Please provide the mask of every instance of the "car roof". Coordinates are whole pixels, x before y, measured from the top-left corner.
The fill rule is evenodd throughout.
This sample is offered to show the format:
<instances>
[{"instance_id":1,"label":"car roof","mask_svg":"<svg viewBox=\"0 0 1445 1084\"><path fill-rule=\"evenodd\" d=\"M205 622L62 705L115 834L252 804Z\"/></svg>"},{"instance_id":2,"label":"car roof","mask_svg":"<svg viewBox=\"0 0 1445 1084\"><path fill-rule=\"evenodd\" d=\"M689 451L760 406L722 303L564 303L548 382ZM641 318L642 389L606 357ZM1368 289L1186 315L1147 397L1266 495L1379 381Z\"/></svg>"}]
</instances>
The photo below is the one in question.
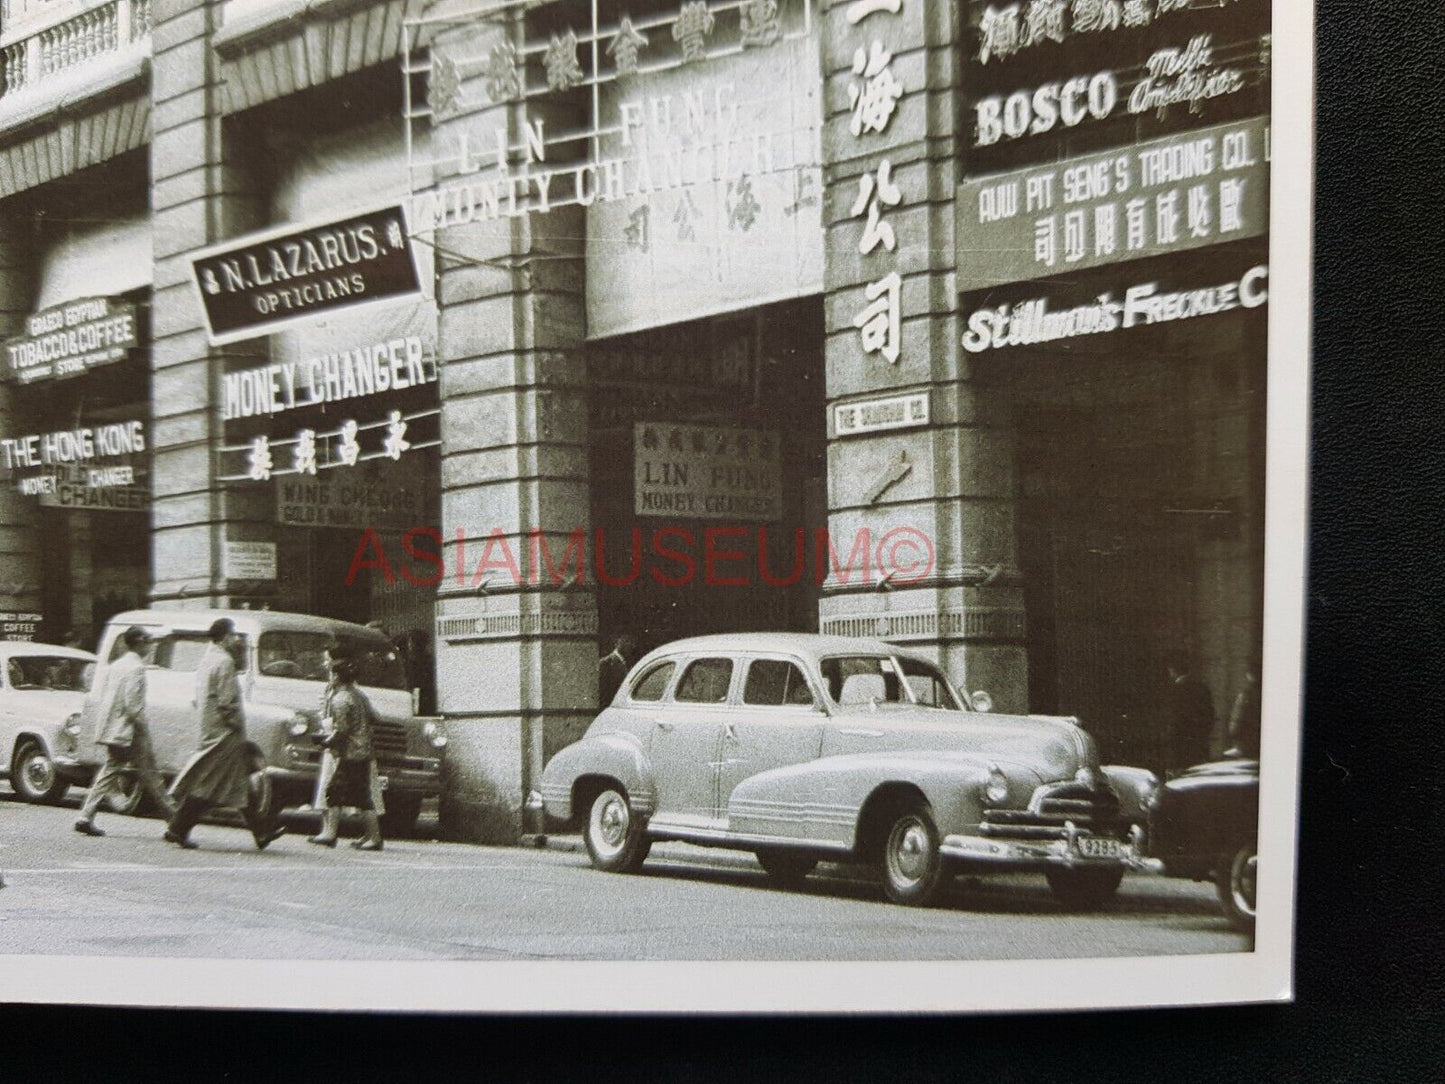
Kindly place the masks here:
<instances>
[{"instance_id":1,"label":"car roof","mask_svg":"<svg viewBox=\"0 0 1445 1084\"><path fill-rule=\"evenodd\" d=\"M111 626L160 625L190 631L194 630L205 631L219 618L230 618L239 632L252 635L266 631L318 632L391 643L383 632L350 622L313 615L264 610L219 609L145 609L128 611L114 615L110 621Z\"/></svg>"},{"instance_id":2,"label":"car roof","mask_svg":"<svg viewBox=\"0 0 1445 1084\"><path fill-rule=\"evenodd\" d=\"M90 662L95 661L96 656L89 652L60 645L26 641L0 641L0 658L36 656L73 658Z\"/></svg>"},{"instance_id":3,"label":"car roof","mask_svg":"<svg viewBox=\"0 0 1445 1084\"><path fill-rule=\"evenodd\" d=\"M925 656L916 651L880 640L805 633L771 632L755 633L717 634L681 639L662 645L650 652L647 658L706 652L732 653L779 652L814 659L840 654L897 655L928 661Z\"/></svg>"}]
</instances>

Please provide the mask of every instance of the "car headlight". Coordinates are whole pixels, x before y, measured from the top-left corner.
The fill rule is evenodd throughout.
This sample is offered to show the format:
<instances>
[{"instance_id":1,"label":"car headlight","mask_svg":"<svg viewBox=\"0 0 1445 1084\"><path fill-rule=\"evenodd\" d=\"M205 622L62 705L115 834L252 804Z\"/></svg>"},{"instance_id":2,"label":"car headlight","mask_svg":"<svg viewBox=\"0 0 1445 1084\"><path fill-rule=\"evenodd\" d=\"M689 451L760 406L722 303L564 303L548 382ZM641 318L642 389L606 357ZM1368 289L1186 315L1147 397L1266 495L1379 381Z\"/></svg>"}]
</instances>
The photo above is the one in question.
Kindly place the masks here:
<instances>
[{"instance_id":1,"label":"car headlight","mask_svg":"<svg viewBox=\"0 0 1445 1084\"><path fill-rule=\"evenodd\" d=\"M311 730L311 720L304 716L300 715L294 715L287 725L287 731L290 736L299 738L304 736Z\"/></svg>"},{"instance_id":2,"label":"car headlight","mask_svg":"<svg viewBox=\"0 0 1445 1084\"><path fill-rule=\"evenodd\" d=\"M1151 808L1156 800L1160 784L1158 778L1151 773L1141 779L1137 786L1137 794L1140 808Z\"/></svg>"},{"instance_id":3,"label":"car headlight","mask_svg":"<svg viewBox=\"0 0 1445 1084\"><path fill-rule=\"evenodd\" d=\"M423 727L423 735L433 747L439 749L446 746L448 740L444 728L437 721L427 721Z\"/></svg>"},{"instance_id":4,"label":"car headlight","mask_svg":"<svg viewBox=\"0 0 1445 1084\"><path fill-rule=\"evenodd\" d=\"M1093 791L1099 789L1099 773L1091 767L1086 766L1079 769L1075 775L1075 781L1086 790Z\"/></svg>"},{"instance_id":5,"label":"car headlight","mask_svg":"<svg viewBox=\"0 0 1445 1084\"><path fill-rule=\"evenodd\" d=\"M78 738L81 731L80 719L78 714L74 714L67 719L62 728L63 733L73 739Z\"/></svg>"},{"instance_id":6,"label":"car headlight","mask_svg":"<svg viewBox=\"0 0 1445 1084\"><path fill-rule=\"evenodd\" d=\"M1009 794L1009 783L1007 777L999 766L992 763L989 768L989 777L984 789L984 795L988 802L995 804L1005 801Z\"/></svg>"}]
</instances>

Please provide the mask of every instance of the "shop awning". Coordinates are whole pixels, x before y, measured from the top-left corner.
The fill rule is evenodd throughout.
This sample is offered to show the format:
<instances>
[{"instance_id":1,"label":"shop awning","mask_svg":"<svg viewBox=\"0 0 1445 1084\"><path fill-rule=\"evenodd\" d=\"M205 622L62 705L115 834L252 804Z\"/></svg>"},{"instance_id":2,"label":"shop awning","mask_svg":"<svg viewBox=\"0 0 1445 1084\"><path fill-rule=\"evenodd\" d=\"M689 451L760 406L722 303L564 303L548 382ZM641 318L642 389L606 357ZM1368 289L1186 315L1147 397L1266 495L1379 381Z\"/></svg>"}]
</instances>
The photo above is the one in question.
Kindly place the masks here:
<instances>
[{"instance_id":1,"label":"shop awning","mask_svg":"<svg viewBox=\"0 0 1445 1084\"><path fill-rule=\"evenodd\" d=\"M153 279L152 231L149 215L141 215L77 227L50 246L41 259L38 295L33 308L37 311L78 298L91 297L111 297L151 286Z\"/></svg>"}]
</instances>

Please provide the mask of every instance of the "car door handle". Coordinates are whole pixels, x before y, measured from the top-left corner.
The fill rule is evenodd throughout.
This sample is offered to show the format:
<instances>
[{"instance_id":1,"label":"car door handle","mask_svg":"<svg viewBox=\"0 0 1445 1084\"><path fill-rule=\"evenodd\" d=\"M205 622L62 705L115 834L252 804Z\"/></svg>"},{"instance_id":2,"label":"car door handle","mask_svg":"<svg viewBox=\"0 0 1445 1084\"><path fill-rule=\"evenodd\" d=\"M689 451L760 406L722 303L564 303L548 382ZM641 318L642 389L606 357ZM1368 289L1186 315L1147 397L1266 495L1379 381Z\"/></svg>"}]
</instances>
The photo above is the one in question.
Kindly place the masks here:
<instances>
[{"instance_id":1,"label":"car door handle","mask_svg":"<svg viewBox=\"0 0 1445 1084\"><path fill-rule=\"evenodd\" d=\"M731 721L724 723L724 736L726 740L737 742L738 739L736 730L733 723Z\"/></svg>"},{"instance_id":2,"label":"car door handle","mask_svg":"<svg viewBox=\"0 0 1445 1084\"><path fill-rule=\"evenodd\" d=\"M869 737L882 737L884 733L882 730L855 728L840 728L839 733L850 736Z\"/></svg>"},{"instance_id":3,"label":"car door handle","mask_svg":"<svg viewBox=\"0 0 1445 1084\"><path fill-rule=\"evenodd\" d=\"M673 721L661 718L656 718L655 723L658 728L666 732L672 731L677 724Z\"/></svg>"}]
</instances>

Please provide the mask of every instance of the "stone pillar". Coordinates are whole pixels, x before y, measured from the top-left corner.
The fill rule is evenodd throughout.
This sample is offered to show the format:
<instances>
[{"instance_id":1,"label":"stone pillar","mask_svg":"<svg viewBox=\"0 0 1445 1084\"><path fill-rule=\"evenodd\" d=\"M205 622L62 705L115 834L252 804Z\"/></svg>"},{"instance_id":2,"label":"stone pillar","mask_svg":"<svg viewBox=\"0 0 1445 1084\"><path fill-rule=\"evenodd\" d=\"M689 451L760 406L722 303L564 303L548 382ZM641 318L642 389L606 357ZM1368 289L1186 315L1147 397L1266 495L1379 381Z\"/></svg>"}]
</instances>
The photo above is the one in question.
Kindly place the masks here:
<instances>
[{"instance_id":1,"label":"stone pillar","mask_svg":"<svg viewBox=\"0 0 1445 1084\"><path fill-rule=\"evenodd\" d=\"M542 828L521 806L551 752L577 739L596 711L596 609L590 570L577 577L575 555L558 585L535 560L531 533L539 530L554 563L560 566L572 532L589 529L587 408L582 279L583 215L576 207L516 218L505 217L499 218L447 223L437 230L442 462L441 516L446 571L438 593L437 644L438 703L451 735L441 825L446 838L508 843ZM456 104L434 117L432 157L455 154L463 131L477 148L478 134L507 129L512 146L523 140L521 107L492 101L483 78L463 80ZM485 56L499 40L520 41L520 23L501 18L448 29L434 42L434 56ZM458 182L455 167L442 164L436 176L442 186ZM577 118L547 116L549 132ZM529 103L534 119L550 106Z\"/></svg>"},{"instance_id":2,"label":"stone pillar","mask_svg":"<svg viewBox=\"0 0 1445 1084\"><path fill-rule=\"evenodd\" d=\"M198 608L230 605L232 601L221 563L225 537L253 538L275 532L264 486L226 492L213 484L217 451L222 441L218 388L224 352L210 347L190 277L189 254L198 248L261 226L263 204L245 178L244 165L255 148L225 148L220 113L223 89L210 37L221 22L221 6L200 0L154 0L153 17L151 172L155 274L152 315L153 599L157 604ZM264 338L251 349L265 350Z\"/></svg>"},{"instance_id":3,"label":"stone pillar","mask_svg":"<svg viewBox=\"0 0 1445 1084\"><path fill-rule=\"evenodd\" d=\"M14 471L9 482L0 486L0 612L39 613L41 604L41 537L38 498L22 496L14 485ZM10 213L0 212L0 339L22 331L34 297L34 261L29 258L30 232L24 219ZM26 435L32 431L25 418L13 411L14 384L0 381L0 435L8 437Z\"/></svg>"},{"instance_id":4,"label":"stone pillar","mask_svg":"<svg viewBox=\"0 0 1445 1084\"><path fill-rule=\"evenodd\" d=\"M1000 710L1028 709L1023 603L1016 547L1012 431L1006 403L976 378L962 344L956 291L954 205L959 173L959 135L969 128L957 109L962 6L902 0L896 14L883 7L850 25L847 4L832 4L822 17L827 113L824 132L826 261L827 392L829 401L829 525L842 562L866 529L875 565L866 577L858 554L849 584L830 576L819 610L822 631L883 637L931 650L966 690L988 689ZM839 438L835 406L910 393L928 395L928 424ZM887 67L904 92L877 132L866 122L855 136L849 84L864 88L873 71L854 72L859 49L867 66L876 45L892 56ZM898 360L868 350L855 320L868 305L867 288L895 271L901 280ZM861 252L868 213L852 214L865 173L878 188L885 159L901 198L895 205L880 203L881 221L893 227L897 245ZM892 581L880 581L896 565Z\"/></svg>"}]
</instances>

